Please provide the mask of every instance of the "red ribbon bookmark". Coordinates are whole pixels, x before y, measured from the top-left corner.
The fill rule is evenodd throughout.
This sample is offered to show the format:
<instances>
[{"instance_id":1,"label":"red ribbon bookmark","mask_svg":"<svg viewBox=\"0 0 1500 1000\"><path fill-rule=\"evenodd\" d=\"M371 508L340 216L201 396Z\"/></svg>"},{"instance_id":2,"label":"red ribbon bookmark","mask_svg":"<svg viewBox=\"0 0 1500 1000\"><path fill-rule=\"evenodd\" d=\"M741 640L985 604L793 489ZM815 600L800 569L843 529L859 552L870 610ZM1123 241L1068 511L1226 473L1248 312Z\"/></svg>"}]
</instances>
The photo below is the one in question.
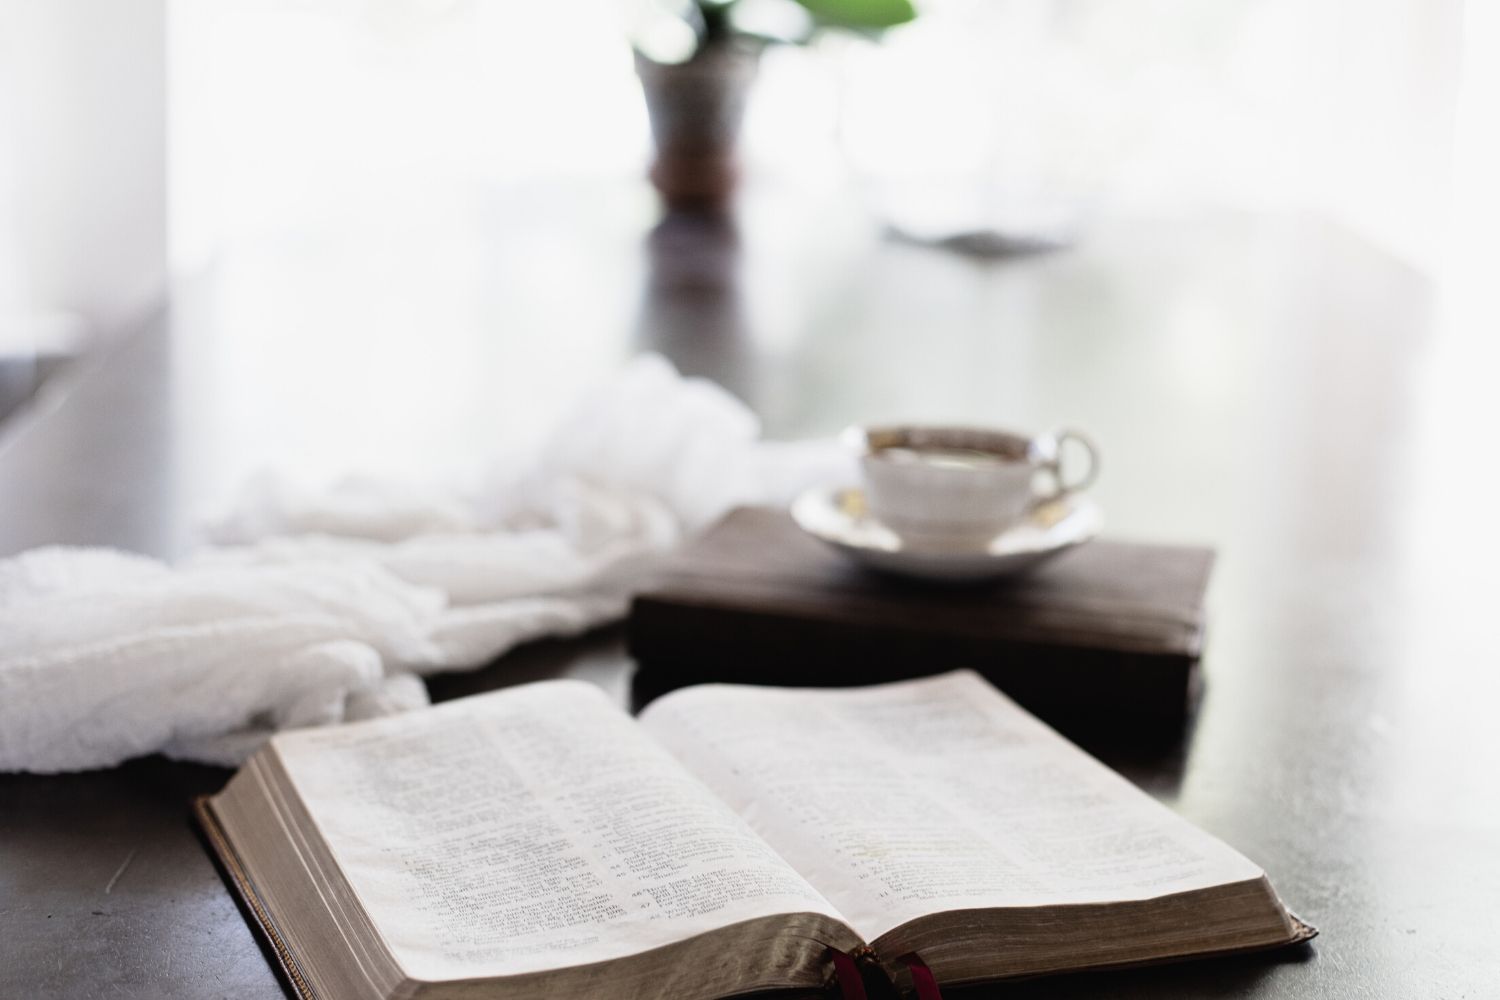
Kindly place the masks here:
<instances>
[{"instance_id":1,"label":"red ribbon bookmark","mask_svg":"<svg viewBox=\"0 0 1500 1000\"><path fill-rule=\"evenodd\" d=\"M941 993L935 978L930 969L916 953L910 953L897 959L907 966L912 978L918 1000L942 1000Z\"/></svg>"},{"instance_id":2,"label":"red ribbon bookmark","mask_svg":"<svg viewBox=\"0 0 1500 1000\"><path fill-rule=\"evenodd\" d=\"M868 1000L862 976L853 957L847 953L837 949L830 949L835 967L835 971L843 1000Z\"/></svg>"},{"instance_id":3,"label":"red ribbon bookmark","mask_svg":"<svg viewBox=\"0 0 1500 1000\"><path fill-rule=\"evenodd\" d=\"M835 973L842 1000L868 1000L863 978L854 956L840 950L829 948L834 963ZM906 965L911 975L917 1000L942 1000L942 996L934 975L922 959L914 953L908 953L897 960Z\"/></svg>"}]
</instances>

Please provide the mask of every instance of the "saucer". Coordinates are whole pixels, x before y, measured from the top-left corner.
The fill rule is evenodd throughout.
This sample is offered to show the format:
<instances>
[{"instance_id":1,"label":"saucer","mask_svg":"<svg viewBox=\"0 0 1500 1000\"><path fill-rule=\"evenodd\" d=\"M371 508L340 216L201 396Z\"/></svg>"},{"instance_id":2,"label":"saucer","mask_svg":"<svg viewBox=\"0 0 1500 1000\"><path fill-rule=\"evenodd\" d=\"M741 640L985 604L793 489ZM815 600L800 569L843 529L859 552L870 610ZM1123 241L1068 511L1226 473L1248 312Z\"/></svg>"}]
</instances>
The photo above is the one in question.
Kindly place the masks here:
<instances>
[{"instance_id":1,"label":"saucer","mask_svg":"<svg viewBox=\"0 0 1500 1000\"><path fill-rule=\"evenodd\" d=\"M899 533L868 512L862 489L820 487L804 492L791 506L792 517L804 531L859 562L882 571L931 580L953 582L984 580L1019 573L1097 536L1103 519L1097 504L1082 494L1069 494L1033 507L1022 519L990 535L963 536Z\"/></svg>"}]
</instances>

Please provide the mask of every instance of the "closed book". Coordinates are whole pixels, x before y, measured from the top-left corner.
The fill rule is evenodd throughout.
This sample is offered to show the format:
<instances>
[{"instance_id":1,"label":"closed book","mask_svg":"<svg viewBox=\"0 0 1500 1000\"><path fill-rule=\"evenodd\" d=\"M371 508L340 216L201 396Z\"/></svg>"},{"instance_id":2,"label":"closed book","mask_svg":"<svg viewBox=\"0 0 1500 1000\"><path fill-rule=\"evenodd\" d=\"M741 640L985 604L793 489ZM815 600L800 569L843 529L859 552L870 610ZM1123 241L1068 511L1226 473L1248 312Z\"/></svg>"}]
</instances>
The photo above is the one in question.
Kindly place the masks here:
<instances>
[{"instance_id":1,"label":"closed book","mask_svg":"<svg viewBox=\"0 0 1500 1000\"><path fill-rule=\"evenodd\" d=\"M733 511L674 558L633 604L628 627L629 648L639 663L636 695L641 702L676 687L705 682L827 686L879 682L966 668L976 670L1032 712L1072 735L1170 736L1180 732L1196 691L1196 669L1204 632L1204 597L1215 554L1208 548L1099 539L1078 547L1022 575L979 585L941 585L880 574L856 565L799 530L788 514L768 508L744 508Z\"/></svg>"}]
</instances>

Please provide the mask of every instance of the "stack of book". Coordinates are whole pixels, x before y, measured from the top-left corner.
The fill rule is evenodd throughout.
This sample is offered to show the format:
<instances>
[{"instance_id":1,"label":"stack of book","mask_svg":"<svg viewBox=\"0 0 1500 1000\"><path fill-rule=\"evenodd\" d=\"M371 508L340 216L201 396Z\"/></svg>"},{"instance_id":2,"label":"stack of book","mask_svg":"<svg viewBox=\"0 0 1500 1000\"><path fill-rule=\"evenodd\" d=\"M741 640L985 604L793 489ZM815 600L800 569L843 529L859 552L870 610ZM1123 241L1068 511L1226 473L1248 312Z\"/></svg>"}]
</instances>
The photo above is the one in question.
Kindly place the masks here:
<instances>
[{"instance_id":1,"label":"stack of book","mask_svg":"<svg viewBox=\"0 0 1500 1000\"><path fill-rule=\"evenodd\" d=\"M748 507L734 512L684 550L634 603L628 633L642 701L679 686L707 681L826 686L879 682L963 668L976 670L1032 712L1073 736L1120 735L1143 741L1178 736L1194 699L1204 630L1204 599L1214 554L1203 548L1094 540L1025 575L984 585L944 586L881 575L854 565L802 532L783 511Z\"/></svg>"}]
</instances>

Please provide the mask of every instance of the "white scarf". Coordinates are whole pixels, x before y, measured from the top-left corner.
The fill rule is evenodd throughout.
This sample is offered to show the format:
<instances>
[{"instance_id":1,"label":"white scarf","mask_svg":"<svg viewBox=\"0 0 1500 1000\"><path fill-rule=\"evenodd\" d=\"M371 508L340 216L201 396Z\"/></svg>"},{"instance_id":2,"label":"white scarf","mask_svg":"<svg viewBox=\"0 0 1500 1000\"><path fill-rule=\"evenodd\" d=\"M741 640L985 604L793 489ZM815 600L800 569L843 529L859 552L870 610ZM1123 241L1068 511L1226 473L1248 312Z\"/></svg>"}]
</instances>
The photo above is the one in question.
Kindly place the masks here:
<instances>
[{"instance_id":1,"label":"white scarf","mask_svg":"<svg viewBox=\"0 0 1500 1000\"><path fill-rule=\"evenodd\" d=\"M644 356L587 397L554 429L519 474L493 476L491 486L473 496L356 479L321 493L300 493L267 477L250 484L236 509L206 530L211 543L174 565L110 549L47 547L0 561L0 770L50 772L109 766L148 752L219 764L237 764L279 729L363 718L426 705L422 674L482 666L519 643L542 636L568 635L620 617L649 563L739 503L785 503L802 487L852 476L851 460L830 443L773 444L760 441L758 422L745 407L712 383L683 379L662 359Z\"/></svg>"}]
</instances>

